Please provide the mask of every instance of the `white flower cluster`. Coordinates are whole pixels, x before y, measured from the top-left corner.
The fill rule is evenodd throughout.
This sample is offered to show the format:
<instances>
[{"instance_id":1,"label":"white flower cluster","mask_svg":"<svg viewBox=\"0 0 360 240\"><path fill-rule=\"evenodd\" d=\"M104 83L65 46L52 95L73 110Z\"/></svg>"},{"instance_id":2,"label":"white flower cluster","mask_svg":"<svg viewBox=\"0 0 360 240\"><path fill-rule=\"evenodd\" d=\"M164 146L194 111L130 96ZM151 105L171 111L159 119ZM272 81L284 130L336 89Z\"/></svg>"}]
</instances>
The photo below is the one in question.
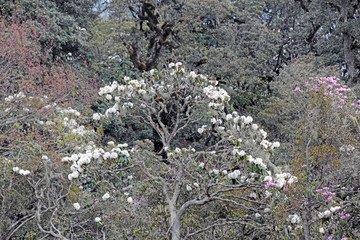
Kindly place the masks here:
<instances>
[{"instance_id":1,"label":"white flower cluster","mask_svg":"<svg viewBox=\"0 0 360 240\"><path fill-rule=\"evenodd\" d=\"M250 155L248 155L247 158L247 160L251 163L261 166L262 169L266 169L267 167L265 163L263 163L263 159L261 158L254 158Z\"/></svg>"},{"instance_id":2,"label":"white flower cluster","mask_svg":"<svg viewBox=\"0 0 360 240\"><path fill-rule=\"evenodd\" d=\"M18 94L11 95L5 98L5 101L7 102L16 101L14 100L25 98L26 96L23 92L19 92Z\"/></svg>"},{"instance_id":3,"label":"white flower cluster","mask_svg":"<svg viewBox=\"0 0 360 240\"><path fill-rule=\"evenodd\" d=\"M342 152L351 152L355 150L355 148L351 145L344 145L342 146L338 149Z\"/></svg>"},{"instance_id":4,"label":"white flower cluster","mask_svg":"<svg viewBox=\"0 0 360 240\"><path fill-rule=\"evenodd\" d=\"M24 170L18 167L14 167L13 170L15 172L21 174L19 175L24 175L25 176L30 174L31 172L28 170Z\"/></svg>"},{"instance_id":5,"label":"white flower cluster","mask_svg":"<svg viewBox=\"0 0 360 240\"><path fill-rule=\"evenodd\" d=\"M76 210L79 210L81 207L79 203L74 203L73 206Z\"/></svg>"},{"instance_id":6,"label":"white flower cluster","mask_svg":"<svg viewBox=\"0 0 360 240\"><path fill-rule=\"evenodd\" d=\"M234 171L228 174L228 178L231 179L237 179L240 175L241 174L240 170L234 170Z\"/></svg>"},{"instance_id":7,"label":"white flower cluster","mask_svg":"<svg viewBox=\"0 0 360 240\"><path fill-rule=\"evenodd\" d=\"M105 193L102 197L102 198L104 201L110 198L110 195L108 191L107 193Z\"/></svg>"},{"instance_id":8,"label":"white flower cluster","mask_svg":"<svg viewBox=\"0 0 360 240\"><path fill-rule=\"evenodd\" d=\"M224 103L230 101L230 97L226 91L226 90L223 89L219 87L216 87L211 85L209 86L208 86L203 89L204 93L212 102L209 103L209 107L213 109L220 109L220 110L224 109Z\"/></svg>"},{"instance_id":9,"label":"white flower cluster","mask_svg":"<svg viewBox=\"0 0 360 240\"><path fill-rule=\"evenodd\" d=\"M260 142L260 145L265 149L272 149L272 150L276 148L280 147L280 143L276 141L274 142L269 142L268 140L264 139Z\"/></svg>"},{"instance_id":10,"label":"white flower cluster","mask_svg":"<svg viewBox=\"0 0 360 240\"><path fill-rule=\"evenodd\" d=\"M281 188L282 187L286 184L291 184L298 181L297 177L292 175L289 173L282 173L280 174L276 174L274 179L276 182L277 187Z\"/></svg>"},{"instance_id":11,"label":"white flower cluster","mask_svg":"<svg viewBox=\"0 0 360 240\"><path fill-rule=\"evenodd\" d=\"M253 118L250 116L244 117L246 116L241 116L240 118L244 124L248 125L249 124L253 122Z\"/></svg>"},{"instance_id":12,"label":"white flower cluster","mask_svg":"<svg viewBox=\"0 0 360 240\"><path fill-rule=\"evenodd\" d=\"M130 153L125 149L121 148L125 148L129 145L125 144L119 144L117 145L113 144L109 144L109 146L114 147L109 151L105 151L104 149L100 148L95 148L95 146L90 144L91 145L86 146L86 151L85 153L73 154L69 157L66 157L62 158L63 163L64 162L72 162L72 164L70 168L72 172L67 176L70 181L79 177L79 174L83 172L84 170L82 167L83 165L88 164L94 159L98 160L100 162L103 160L111 159L115 159L119 157L119 156L123 156L130 157Z\"/></svg>"},{"instance_id":13,"label":"white flower cluster","mask_svg":"<svg viewBox=\"0 0 360 240\"><path fill-rule=\"evenodd\" d=\"M69 107L66 109L57 108L58 112L64 114L72 114L78 117L79 116L81 115L80 112L76 111L78 110L73 109L70 107Z\"/></svg>"},{"instance_id":14,"label":"white flower cluster","mask_svg":"<svg viewBox=\"0 0 360 240\"><path fill-rule=\"evenodd\" d=\"M301 221L301 220L300 216L295 213L296 214L290 215L288 216L287 221L291 222L293 224L300 223Z\"/></svg>"},{"instance_id":15,"label":"white flower cluster","mask_svg":"<svg viewBox=\"0 0 360 240\"><path fill-rule=\"evenodd\" d=\"M246 155L244 154L246 154L244 150L240 150L239 147L235 147L232 152L232 153L234 156L238 156L242 157Z\"/></svg>"},{"instance_id":16,"label":"white flower cluster","mask_svg":"<svg viewBox=\"0 0 360 240\"><path fill-rule=\"evenodd\" d=\"M320 212L318 215L319 218L326 218L331 216L331 214L341 209L341 207L339 206L334 206L336 207L331 207L330 210L325 210L324 212Z\"/></svg>"},{"instance_id":17,"label":"white flower cluster","mask_svg":"<svg viewBox=\"0 0 360 240\"><path fill-rule=\"evenodd\" d=\"M203 125L202 127L197 130L199 134L202 134L206 131L207 125Z\"/></svg>"},{"instance_id":18,"label":"white flower cluster","mask_svg":"<svg viewBox=\"0 0 360 240\"><path fill-rule=\"evenodd\" d=\"M126 82L126 84L124 85L120 85L115 81L110 85L105 86L101 88L100 89L98 93L101 97L105 95L106 100L112 100L113 96L111 94L125 93L128 95L127 96L131 97L136 90L139 94L144 94L147 92L143 89L146 85L144 80L132 80L131 81L129 77L123 77ZM120 98L115 98L115 101L119 102Z\"/></svg>"},{"instance_id":19,"label":"white flower cluster","mask_svg":"<svg viewBox=\"0 0 360 240\"><path fill-rule=\"evenodd\" d=\"M211 169L209 173L211 176L212 173L216 175L217 175L221 172L217 169L212 169L212 171Z\"/></svg>"}]
</instances>

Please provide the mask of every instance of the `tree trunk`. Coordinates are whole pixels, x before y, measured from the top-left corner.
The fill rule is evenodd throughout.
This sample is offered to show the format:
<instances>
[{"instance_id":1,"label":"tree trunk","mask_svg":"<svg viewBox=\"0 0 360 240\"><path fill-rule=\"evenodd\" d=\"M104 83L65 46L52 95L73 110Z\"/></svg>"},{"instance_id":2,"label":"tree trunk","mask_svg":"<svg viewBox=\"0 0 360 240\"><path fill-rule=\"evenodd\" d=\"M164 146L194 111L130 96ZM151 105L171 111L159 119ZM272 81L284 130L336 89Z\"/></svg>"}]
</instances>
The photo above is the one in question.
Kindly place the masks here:
<instances>
[{"instance_id":1,"label":"tree trunk","mask_svg":"<svg viewBox=\"0 0 360 240\"><path fill-rule=\"evenodd\" d=\"M302 210L302 216L304 231L304 239L306 240L310 240L310 227L308 221L308 215L307 210L306 208Z\"/></svg>"},{"instance_id":2,"label":"tree trunk","mask_svg":"<svg viewBox=\"0 0 360 240\"><path fill-rule=\"evenodd\" d=\"M180 216L178 214L174 220L174 222L173 222L171 230L172 240L180 240L180 228L181 224L180 220Z\"/></svg>"},{"instance_id":3,"label":"tree trunk","mask_svg":"<svg viewBox=\"0 0 360 240\"><path fill-rule=\"evenodd\" d=\"M352 37L348 32L344 32L343 35L343 41L344 55L347 73L348 73L350 80L352 83L356 83L357 81L358 74L356 70L356 66L354 54L352 50Z\"/></svg>"}]
</instances>

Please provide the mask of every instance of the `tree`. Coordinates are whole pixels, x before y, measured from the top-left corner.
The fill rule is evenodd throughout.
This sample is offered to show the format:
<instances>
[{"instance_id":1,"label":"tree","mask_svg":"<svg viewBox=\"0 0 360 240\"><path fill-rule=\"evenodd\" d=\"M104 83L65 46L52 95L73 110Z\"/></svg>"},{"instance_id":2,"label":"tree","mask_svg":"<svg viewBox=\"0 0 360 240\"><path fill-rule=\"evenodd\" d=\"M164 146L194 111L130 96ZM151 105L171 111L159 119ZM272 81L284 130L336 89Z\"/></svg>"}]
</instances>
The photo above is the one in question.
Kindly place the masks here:
<instances>
[{"instance_id":1,"label":"tree","mask_svg":"<svg viewBox=\"0 0 360 240\"><path fill-rule=\"evenodd\" d=\"M2 16L5 19L15 15L20 12L29 19L33 20L36 24L37 30L40 36L42 46L46 48L51 44L53 48L51 53L54 60L59 60L59 58L65 60L68 58L81 62L89 59L90 53L88 45L88 41L91 36L90 31L92 21L96 18L97 15L94 11L93 7L97 1L95 0L75 0L71 1L55 0L47 1L39 0L37 1L21 0L13 2L13 1L2 0L0 1Z\"/></svg>"},{"instance_id":2,"label":"tree","mask_svg":"<svg viewBox=\"0 0 360 240\"><path fill-rule=\"evenodd\" d=\"M171 233L172 239L178 239L182 236L188 237L229 224L239 224L244 227L239 232L245 236L261 237L271 233L272 229L268 224L269 217L266 213L263 218L260 212L267 207L264 189L261 185L264 177L272 172L280 173L280 169L272 164L267 153L273 151L279 144L266 141L266 132L253 123L251 117L239 116L235 111L231 114L226 114L227 103L230 99L225 90L217 87L217 81L209 81L205 76L190 72L186 72L181 63L169 64L169 70L162 72L152 70L141 80L124 79L124 86L114 82L110 85L101 88L99 94L109 101L115 99L115 104L106 110L102 116L98 113L94 114L94 119L118 117L122 119L129 118L138 118L153 128L161 138L162 146L159 153L167 153L165 158L146 158L145 152L140 148L132 149L133 154L126 169L137 168L151 181L151 185L161 191L169 211L168 228ZM190 207L206 205L216 206L212 204L223 206L223 217L217 218L219 212L215 211L212 222L208 223L199 230L189 227L187 234L181 235L181 219L186 213ZM197 131L199 140L205 137L205 141L210 145L196 151L184 141L177 147L173 143L182 131ZM277 175L277 181L284 185L282 178L293 179L288 182L297 181L289 175ZM249 154L255 154L260 157L254 158ZM228 236L234 236L235 232L230 232ZM102 155L103 160L107 159L106 155Z\"/></svg>"}]
</instances>

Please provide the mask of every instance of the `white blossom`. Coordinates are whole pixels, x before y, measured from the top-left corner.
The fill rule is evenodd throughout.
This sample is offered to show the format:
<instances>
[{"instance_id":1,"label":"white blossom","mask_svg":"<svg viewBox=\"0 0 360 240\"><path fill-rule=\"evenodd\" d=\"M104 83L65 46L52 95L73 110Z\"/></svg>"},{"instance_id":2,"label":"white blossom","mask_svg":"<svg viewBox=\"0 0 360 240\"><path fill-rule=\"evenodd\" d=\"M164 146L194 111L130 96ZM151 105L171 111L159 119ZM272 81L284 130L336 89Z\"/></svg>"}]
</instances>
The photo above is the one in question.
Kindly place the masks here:
<instances>
[{"instance_id":1,"label":"white blossom","mask_svg":"<svg viewBox=\"0 0 360 240\"><path fill-rule=\"evenodd\" d=\"M104 201L108 199L109 197L110 199L110 194L108 192L106 193L102 196L102 198Z\"/></svg>"},{"instance_id":2,"label":"white blossom","mask_svg":"<svg viewBox=\"0 0 360 240\"><path fill-rule=\"evenodd\" d=\"M99 113L95 113L94 115L93 113L93 120L97 121L100 120L101 116Z\"/></svg>"},{"instance_id":3,"label":"white blossom","mask_svg":"<svg viewBox=\"0 0 360 240\"><path fill-rule=\"evenodd\" d=\"M80 205L79 203L74 203L73 206L76 210L79 210L81 206Z\"/></svg>"}]
</instances>

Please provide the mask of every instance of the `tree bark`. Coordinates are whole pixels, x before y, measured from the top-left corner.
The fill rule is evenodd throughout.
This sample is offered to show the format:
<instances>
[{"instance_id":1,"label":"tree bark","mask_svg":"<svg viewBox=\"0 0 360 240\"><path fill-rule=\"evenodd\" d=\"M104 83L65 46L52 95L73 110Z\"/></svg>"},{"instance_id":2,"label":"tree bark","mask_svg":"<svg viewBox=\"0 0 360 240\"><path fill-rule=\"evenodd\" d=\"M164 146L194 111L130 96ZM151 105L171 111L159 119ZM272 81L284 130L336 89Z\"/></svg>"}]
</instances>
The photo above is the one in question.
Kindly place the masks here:
<instances>
[{"instance_id":1,"label":"tree bark","mask_svg":"<svg viewBox=\"0 0 360 240\"><path fill-rule=\"evenodd\" d=\"M358 78L358 74L356 70L356 66L354 54L352 50L352 36L346 31L347 32L343 32L343 48L346 67L347 72L352 83L356 83Z\"/></svg>"}]
</instances>

